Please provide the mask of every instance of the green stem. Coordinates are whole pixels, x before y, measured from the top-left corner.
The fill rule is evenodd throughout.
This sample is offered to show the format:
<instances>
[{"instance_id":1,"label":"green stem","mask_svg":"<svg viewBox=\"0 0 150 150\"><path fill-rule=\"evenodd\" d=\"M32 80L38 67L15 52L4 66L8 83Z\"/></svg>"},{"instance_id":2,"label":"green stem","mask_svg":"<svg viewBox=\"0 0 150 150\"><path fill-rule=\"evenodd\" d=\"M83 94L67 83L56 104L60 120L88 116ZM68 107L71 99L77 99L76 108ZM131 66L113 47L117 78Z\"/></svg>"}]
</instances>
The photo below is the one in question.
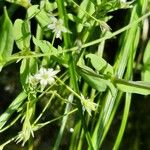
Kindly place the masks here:
<instances>
[{"instance_id":1,"label":"green stem","mask_svg":"<svg viewBox=\"0 0 150 150\"><path fill-rule=\"evenodd\" d=\"M56 33L54 33L52 41L52 47L53 45L56 37Z\"/></svg>"},{"instance_id":2,"label":"green stem","mask_svg":"<svg viewBox=\"0 0 150 150\"><path fill-rule=\"evenodd\" d=\"M44 123L40 123L35 126L32 126L34 127L32 128L37 127L33 130L36 131L47 125L59 120L65 116L71 115L72 114L76 112L77 110L77 108L74 109L66 114L63 114L63 115L51 120Z\"/></svg>"},{"instance_id":3,"label":"green stem","mask_svg":"<svg viewBox=\"0 0 150 150\"><path fill-rule=\"evenodd\" d=\"M69 53L69 56L67 53L66 59L69 60L68 62L70 77L71 86L72 86L76 93L79 93L78 83L77 82L76 71L73 57L71 53ZM91 138L89 132L88 132L86 124L85 119L82 112L82 107L81 103L79 99L77 99L77 105L79 113L80 119L81 117L83 128L84 128L86 137L90 148L93 149ZM68 20L66 16L67 16L66 10L64 6L64 1L60 0L57 0L58 10L60 18L63 19L65 27L68 28ZM63 35L64 43L66 48L70 48L71 43L69 34L68 33L64 33Z\"/></svg>"},{"instance_id":4,"label":"green stem","mask_svg":"<svg viewBox=\"0 0 150 150\"><path fill-rule=\"evenodd\" d=\"M113 148L113 150L118 150L120 144L124 133L127 121L130 107L131 99L131 94L130 93L126 93L125 107L124 110L122 121L121 126L119 130L119 133L116 140L115 144Z\"/></svg>"},{"instance_id":5,"label":"green stem","mask_svg":"<svg viewBox=\"0 0 150 150\"><path fill-rule=\"evenodd\" d=\"M57 4L58 8L59 16L63 21L64 22L64 26L68 29L68 20L66 10L64 6L64 1L62 0L57 0ZM63 37L65 46L67 48L69 48L71 44L70 41L70 37L68 33L63 33Z\"/></svg>"}]
</instances>

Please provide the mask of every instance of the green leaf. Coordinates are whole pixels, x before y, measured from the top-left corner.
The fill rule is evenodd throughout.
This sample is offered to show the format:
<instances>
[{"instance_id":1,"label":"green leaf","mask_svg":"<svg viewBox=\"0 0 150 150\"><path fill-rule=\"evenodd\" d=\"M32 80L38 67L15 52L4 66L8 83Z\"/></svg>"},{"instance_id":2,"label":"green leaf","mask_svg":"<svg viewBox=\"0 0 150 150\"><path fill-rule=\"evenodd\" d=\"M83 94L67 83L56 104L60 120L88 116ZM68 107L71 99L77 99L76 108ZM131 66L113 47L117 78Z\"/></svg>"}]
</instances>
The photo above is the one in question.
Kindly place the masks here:
<instances>
[{"instance_id":1,"label":"green leaf","mask_svg":"<svg viewBox=\"0 0 150 150\"><path fill-rule=\"evenodd\" d=\"M98 71L99 71L104 74L108 74L107 73L113 74L113 67L109 64L101 57L100 57L95 54L89 54L85 56L87 57L85 58L90 58L92 66Z\"/></svg>"},{"instance_id":2,"label":"green leaf","mask_svg":"<svg viewBox=\"0 0 150 150\"><path fill-rule=\"evenodd\" d=\"M44 55L45 54L46 54L43 58L42 64L43 66L47 66L50 62L50 57L55 61L59 62L62 66L62 63L64 66L67 62L62 58L64 58L63 55L62 56L61 58L60 55L61 54L63 54L63 52L62 48L61 48L59 45L57 50L50 42L49 42L45 40L41 40L37 39L34 37L32 37L33 41L33 42L36 46L40 48ZM52 56L54 57L51 57Z\"/></svg>"},{"instance_id":3,"label":"green leaf","mask_svg":"<svg viewBox=\"0 0 150 150\"><path fill-rule=\"evenodd\" d=\"M142 71L142 81L149 82L150 80L150 69L144 69L146 70ZM150 64L149 63L149 65L150 65Z\"/></svg>"},{"instance_id":4,"label":"green leaf","mask_svg":"<svg viewBox=\"0 0 150 150\"><path fill-rule=\"evenodd\" d=\"M105 82L101 79L97 77L91 76L83 72L78 72L90 86L95 89L99 91L100 92L101 92L105 91L107 87L106 83L103 83Z\"/></svg>"},{"instance_id":5,"label":"green leaf","mask_svg":"<svg viewBox=\"0 0 150 150\"><path fill-rule=\"evenodd\" d=\"M30 19L34 17L35 17L38 22L41 26L43 28L48 26L48 24L50 24L52 22L50 18L46 12L42 9L38 9L39 5L34 5L30 7L29 7L27 11L27 18Z\"/></svg>"},{"instance_id":6,"label":"green leaf","mask_svg":"<svg viewBox=\"0 0 150 150\"><path fill-rule=\"evenodd\" d=\"M27 96L25 92L21 92L12 102L6 110L1 116L0 114L0 131L6 123L14 112L17 111L21 104L23 103Z\"/></svg>"},{"instance_id":7,"label":"green leaf","mask_svg":"<svg viewBox=\"0 0 150 150\"><path fill-rule=\"evenodd\" d=\"M53 53L57 53L57 49L53 47L53 45L49 42L45 40L40 40L35 38L35 37L31 38L33 39L33 43L38 47L40 48L43 53L50 53L48 54Z\"/></svg>"},{"instance_id":8,"label":"green leaf","mask_svg":"<svg viewBox=\"0 0 150 150\"><path fill-rule=\"evenodd\" d=\"M143 64L144 66L142 72L142 80L148 82L150 81L150 40L149 40L145 49L144 55L143 58Z\"/></svg>"},{"instance_id":9,"label":"green leaf","mask_svg":"<svg viewBox=\"0 0 150 150\"><path fill-rule=\"evenodd\" d=\"M81 67L77 67L77 71L80 76L82 76L85 81L93 88L99 91L100 92L102 92L106 90L107 86L108 86L111 91L111 94L114 95L115 91L116 90L114 86L108 77L104 75L100 75L95 73L92 69L86 66L82 66L82 69Z\"/></svg>"},{"instance_id":10,"label":"green leaf","mask_svg":"<svg viewBox=\"0 0 150 150\"><path fill-rule=\"evenodd\" d=\"M143 63L145 64L150 63L150 40L149 40L145 49L144 55L143 58Z\"/></svg>"},{"instance_id":11,"label":"green leaf","mask_svg":"<svg viewBox=\"0 0 150 150\"><path fill-rule=\"evenodd\" d=\"M0 27L0 63L1 69L5 63L10 56L11 56L13 48L14 41L13 34L13 26L11 20L10 20L8 15L7 12L6 8L4 8L4 15L3 22L1 22Z\"/></svg>"},{"instance_id":12,"label":"green leaf","mask_svg":"<svg viewBox=\"0 0 150 150\"><path fill-rule=\"evenodd\" d=\"M42 28L46 27L52 22L50 18L44 10L41 10L35 17L40 25L41 25Z\"/></svg>"},{"instance_id":13,"label":"green leaf","mask_svg":"<svg viewBox=\"0 0 150 150\"><path fill-rule=\"evenodd\" d=\"M117 79L116 78L115 83L118 89L124 92L133 93L135 93L145 95L149 95L150 93L150 82L136 81L128 81L121 79Z\"/></svg>"},{"instance_id":14,"label":"green leaf","mask_svg":"<svg viewBox=\"0 0 150 150\"><path fill-rule=\"evenodd\" d=\"M40 9L38 9L39 5L34 5L30 6L27 10L27 18L30 19L34 17L34 16L38 14L39 11L40 13Z\"/></svg>"},{"instance_id":15,"label":"green leaf","mask_svg":"<svg viewBox=\"0 0 150 150\"><path fill-rule=\"evenodd\" d=\"M24 21L20 19L17 19L14 24L14 34L15 40L17 45L20 50L28 50L30 47L30 43L31 35L30 26L28 21Z\"/></svg>"},{"instance_id":16,"label":"green leaf","mask_svg":"<svg viewBox=\"0 0 150 150\"><path fill-rule=\"evenodd\" d=\"M78 18L82 20L82 23L78 24L77 27L78 32L81 32L83 28L83 24L88 21L87 20L88 18L86 13L84 12L86 12L90 15L92 15L95 11L95 5L89 0L83 0L81 4L80 5L77 17Z\"/></svg>"},{"instance_id":17,"label":"green leaf","mask_svg":"<svg viewBox=\"0 0 150 150\"><path fill-rule=\"evenodd\" d=\"M52 2L49 2L49 0L46 0L44 1L45 5L45 10L48 11L52 12L53 11L56 9L57 9L57 5L56 1Z\"/></svg>"},{"instance_id":18,"label":"green leaf","mask_svg":"<svg viewBox=\"0 0 150 150\"><path fill-rule=\"evenodd\" d=\"M16 4L20 5L26 8L29 8L27 7L31 6L30 0L6 0L6 1Z\"/></svg>"}]
</instances>

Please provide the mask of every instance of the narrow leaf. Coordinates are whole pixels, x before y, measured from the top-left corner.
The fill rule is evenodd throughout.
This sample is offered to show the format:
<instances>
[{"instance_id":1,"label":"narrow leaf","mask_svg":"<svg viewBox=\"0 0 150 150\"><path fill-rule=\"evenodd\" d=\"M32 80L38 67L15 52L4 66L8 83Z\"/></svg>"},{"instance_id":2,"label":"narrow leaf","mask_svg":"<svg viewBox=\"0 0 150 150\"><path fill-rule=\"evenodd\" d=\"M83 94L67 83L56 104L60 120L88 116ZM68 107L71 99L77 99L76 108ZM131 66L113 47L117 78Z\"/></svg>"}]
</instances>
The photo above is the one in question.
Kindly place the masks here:
<instances>
[{"instance_id":1,"label":"narrow leaf","mask_svg":"<svg viewBox=\"0 0 150 150\"><path fill-rule=\"evenodd\" d=\"M35 45L40 48L43 53L48 53L52 52L52 49L56 51L58 50L54 48L51 43L45 40L41 40L37 39L34 37L32 38Z\"/></svg>"},{"instance_id":2,"label":"narrow leaf","mask_svg":"<svg viewBox=\"0 0 150 150\"><path fill-rule=\"evenodd\" d=\"M49 23L51 23L52 22L46 11L45 11L42 9L37 8L40 6L38 5L34 5L30 7L29 7L27 11L27 18L30 19L34 17L35 17L38 22L41 26L43 28L47 27Z\"/></svg>"},{"instance_id":3,"label":"narrow leaf","mask_svg":"<svg viewBox=\"0 0 150 150\"><path fill-rule=\"evenodd\" d=\"M150 82L135 81L129 81L118 79L116 80L115 80L117 88L122 91L125 92L131 93L135 93L145 95L149 95L150 93Z\"/></svg>"},{"instance_id":4,"label":"narrow leaf","mask_svg":"<svg viewBox=\"0 0 150 150\"><path fill-rule=\"evenodd\" d=\"M82 76L85 81L93 88L99 91L100 92L102 92L106 90L107 86L107 84L103 81L105 80L98 78L100 77L96 77L87 73L86 74L86 70L85 73L83 69L82 71L83 67L82 69L80 68L77 69L78 74Z\"/></svg>"},{"instance_id":5,"label":"narrow leaf","mask_svg":"<svg viewBox=\"0 0 150 150\"><path fill-rule=\"evenodd\" d=\"M110 76L98 74L93 71L92 69L87 66L83 66L81 67L77 67L77 71L79 75L81 75L86 82L93 88L99 91L100 92L101 92L105 91L108 86L111 92L112 96L114 96L116 89L111 80L110 81Z\"/></svg>"},{"instance_id":6,"label":"narrow leaf","mask_svg":"<svg viewBox=\"0 0 150 150\"><path fill-rule=\"evenodd\" d=\"M0 129L2 129L2 128L6 123L14 112L18 110L19 106L23 103L27 96L25 92L21 92L12 102L5 112L1 115L0 116Z\"/></svg>"},{"instance_id":7,"label":"narrow leaf","mask_svg":"<svg viewBox=\"0 0 150 150\"><path fill-rule=\"evenodd\" d=\"M25 50L29 49L30 45L30 41L31 35L30 30L30 26L28 21L24 21L20 19L17 19L14 24L14 34L15 40L17 45L20 50Z\"/></svg>"},{"instance_id":8,"label":"narrow leaf","mask_svg":"<svg viewBox=\"0 0 150 150\"><path fill-rule=\"evenodd\" d=\"M39 5L32 5L34 6L30 6L27 11L27 18L30 19L34 17L34 16L38 14L38 12L40 12L39 8L38 10Z\"/></svg>"},{"instance_id":9,"label":"narrow leaf","mask_svg":"<svg viewBox=\"0 0 150 150\"><path fill-rule=\"evenodd\" d=\"M150 81L150 40L149 40L145 49L145 50L143 58L143 62L144 66L142 72L142 80L148 82Z\"/></svg>"},{"instance_id":10,"label":"narrow leaf","mask_svg":"<svg viewBox=\"0 0 150 150\"><path fill-rule=\"evenodd\" d=\"M100 57L95 54L89 54L85 56L87 57L85 58L90 58L92 66L98 71L99 71L104 74L110 73L113 74L113 67L109 64L101 57Z\"/></svg>"},{"instance_id":11,"label":"narrow leaf","mask_svg":"<svg viewBox=\"0 0 150 150\"><path fill-rule=\"evenodd\" d=\"M0 64L1 68L2 68L6 61L11 55L12 53L14 40L13 35L13 26L11 20L10 20L8 15L7 12L6 8L4 8L4 15L3 22L1 22L0 27Z\"/></svg>"},{"instance_id":12,"label":"narrow leaf","mask_svg":"<svg viewBox=\"0 0 150 150\"><path fill-rule=\"evenodd\" d=\"M30 0L5 0L11 3L17 4L23 6L23 7L28 8L30 6L31 6Z\"/></svg>"}]
</instances>

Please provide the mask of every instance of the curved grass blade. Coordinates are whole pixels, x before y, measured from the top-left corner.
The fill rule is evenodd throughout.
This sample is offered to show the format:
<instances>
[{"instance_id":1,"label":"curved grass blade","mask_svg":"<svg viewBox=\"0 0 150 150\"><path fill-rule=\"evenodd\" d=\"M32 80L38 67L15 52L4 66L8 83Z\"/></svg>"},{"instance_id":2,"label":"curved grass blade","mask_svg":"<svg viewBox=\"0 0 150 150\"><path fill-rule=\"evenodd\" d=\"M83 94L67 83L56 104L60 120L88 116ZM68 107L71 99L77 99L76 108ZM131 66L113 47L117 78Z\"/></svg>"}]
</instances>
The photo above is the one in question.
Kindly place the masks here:
<instances>
[{"instance_id":1,"label":"curved grass blade","mask_svg":"<svg viewBox=\"0 0 150 150\"><path fill-rule=\"evenodd\" d=\"M130 93L126 93L125 107L124 110L122 121L120 129L115 143L113 149L113 150L117 150L118 149L122 139L126 125L128 117L130 107L131 99L131 94Z\"/></svg>"},{"instance_id":2,"label":"curved grass blade","mask_svg":"<svg viewBox=\"0 0 150 150\"><path fill-rule=\"evenodd\" d=\"M93 148L97 149L101 146L105 138L111 123L113 116L111 116L112 113L115 114L114 110L117 100L116 102L117 98L118 91L117 89L115 90L113 98L109 91L108 92L105 98L105 103L102 109L101 114L96 125L92 138L93 143L95 147ZM132 45L137 39L135 38L138 33L138 24L134 24L136 25L130 29L130 30L126 32L123 43L122 44L122 48L119 57L118 61L116 61L115 66L115 73L117 77L122 78L125 71L126 65L127 67L127 63L129 56L130 52L134 49L134 51L136 50L137 46L138 45ZM137 5L133 8L130 22L132 22L138 18L139 18L137 12Z\"/></svg>"},{"instance_id":3,"label":"curved grass blade","mask_svg":"<svg viewBox=\"0 0 150 150\"><path fill-rule=\"evenodd\" d=\"M20 106L24 101L27 97L26 93L25 92L21 92L13 101L7 109L0 117L0 129L4 128L3 127L15 111L17 111Z\"/></svg>"}]
</instances>

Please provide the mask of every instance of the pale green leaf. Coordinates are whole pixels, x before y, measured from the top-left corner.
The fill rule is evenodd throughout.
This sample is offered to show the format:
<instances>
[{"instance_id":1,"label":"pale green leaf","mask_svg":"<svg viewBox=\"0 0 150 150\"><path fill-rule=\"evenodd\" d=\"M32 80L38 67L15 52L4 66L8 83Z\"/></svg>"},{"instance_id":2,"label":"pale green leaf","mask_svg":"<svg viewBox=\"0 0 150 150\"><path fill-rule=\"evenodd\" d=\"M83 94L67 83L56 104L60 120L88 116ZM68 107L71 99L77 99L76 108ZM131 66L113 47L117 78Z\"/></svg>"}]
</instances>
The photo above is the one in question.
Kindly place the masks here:
<instances>
[{"instance_id":1,"label":"pale green leaf","mask_svg":"<svg viewBox=\"0 0 150 150\"><path fill-rule=\"evenodd\" d=\"M87 67L85 68L86 67L83 68L83 65L81 70L81 68L78 68L77 70L78 74L82 76L85 81L93 88L99 91L100 92L102 92L106 90L107 86L105 82L101 79L92 75L91 75L87 73L86 72L86 71L88 68ZM84 71L83 69L84 69L86 70ZM90 69L89 71L91 71Z\"/></svg>"},{"instance_id":2,"label":"pale green leaf","mask_svg":"<svg viewBox=\"0 0 150 150\"><path fill-rule=\"evenodd\" d=\"M52 22L46 11L43 10L45 9L41 9L37 8L40 6L38 5L32 5L34 6L29 7L27 11L27 18L30 19L34 17L35 17L38 22L41 26L42 28L46 27Z\"/></svg>"},{"instance_id":3,"label":"pale green leaf","mask_svg":"<svg viewBox=\"0 0 150 150\"><path fill-rule=\"evenodd\" d=\"M0 28L0 54L2 59L7 59L12 53L14 40L13 33L13 26L11 20L10 20L8 15L7 12L6 8L4 8L4 16L3 20L4 19L1 23Z\"/></svg>"},{"instance_id":4,"label":"pale green leaf","mask_svg":"<svg viewBox=\"0 0 150 150\"><path fill-rule=\"evenodd\" d=\"M30 19L34 17L36 15L38 15L36 14L41 11L38 9L39 5L34 5L30 6L27 10L27 18Z\"/></svg>"},{"instance_id":5,"label":"pale green leaf","mask_svg":"<svg viewBox=\"0 0 150 150\"><path fill-rule=\"evenodd\" d=\"M56 1L52 2L49 2L49 0L46 0L44 1L45 5L45 10L48 11L52 12L53 11L56 9L57 9L57 2Z\"/></svg>"},{"instance_id":6,"label":"pale green leaf","mask_svg":"<svg viewBox=\"0 0 150 150\"><path fill-rule=\"evenodd\" d=\"M117 79L119 80L116 80L116 85L118 89L124 92L133 93L135 93L145 95L149 95L150 93L150 82L135 81L131 81L121 80Z\"/></svg>"},{"instance_id":7,"label":"pale green leaf","mask_svg":"<svg viewBox=\"0 0 150 150\"><path fill-rule=\"evenodd\" d=\"M83 28L83 24L88 21L87 20L88 18L86 13L88 13L90 15L92 15L95 11L95 7L93 3L91 1L87 0L83 0L82 3L81 3L79 8L77 9L79 9L77 17L82 20L82 23L78 24L77 27L78 32L81 32Z\"/></svg>"},{"instance_id":8,"label":"pale green leaf","mask_svg":"<svg viewBox=\"0 0 150 150\"><path fill-rule=\"evenodd\" d=\"M3 114L0 115L0 131L7 122L13 113L18 110L18 109L22 103L23 103L27 96L25 92L21 92L12 102Z\"/></svg>"},{"instance_id":9,"label":"pale green leaf","mask_svg":"<svg viewBox=\"0 0 150 150\"><path fill-rule=\"evenodd\" d=\"M115 93L115 88L114 86L109 79L109 78L103 75L96 74L92 69L86 66L82 66L82 69L81 67L77 67L77 71L80 76L82 76L85 81L93 88L99 91L100 92L101 92L105 91L108 86L111 91L112 95Z\"/></svg>"},{"instance_id":10,"label":"pale green leaf","mask_svg":"<svg viewBox=\"0 0 150 150\"><path fill-rule=\"evenodd\" d=\"M113 67L105 61L102 57L98 56L95 54L90 54L86 55L86 58L90 58L92 66L98 71L99 71L104 74L111 73L109 74L113 74Z\"/></svg>"},{"instance_id":11,"label":"pale green leaf","mask_svg":"<svg viewBox=\"0 0 150 150\"><path fill-rule=\"evenodd\" d=\"M145 49L144 55L143 58L143 63L145 64L150 63L150 40L149 40Z\"/></svg>"},{"instance_id":12,"label":"pale green leaf","mask_svg":"<svg viewBox=\"0 0 150 150\"><path fill-rule=\"evenodd\" d=\"M33 35L32 40L33 38L33 43L38 47L40 48L43 53L50 53L51 49L50 51L50 46L51 46L50 42L49 42L45 40L42 40L36 39Z\"/></svg>"},{"instance_id":13,"label":"pale green leaf","mask_svg":"<svg viewBox=\"0 0 150 150\"><path fill-rule=\"evenodd\" d=\"M30 0L6 0L6 1L16 4L20 5L26 8L27 8L31 6Z\"/></svg>"},{"instance_id":14,"label":"pale green leaf","mask_svg":"<svg viewBox=\"0 0 150 150\"><path fill-rule=\"evenodd\" d=\"M40 10L39 13L36 14L35 17L38 22L41 26L43 28L45 28L52 22L50 18L46 12L44 10Z\"/></svg>"},{"instance_id":15,"label":"pale green leaf","mask_svg":"<svg viewBox=\"0 0 150 150\"><path fill-rule=\"evenodd\" d=\"M37 39L34 37L33 38L33 42L36 46L40 48L43 53L48 53L50 55L51 52L51 55L57 55L58 51L54 46L53 48L53 45L49 42L45 40L41 40Z\"/></svg>"},{"instance_id":16,"label":"pale green leaf","mask_svg":"<svg viewBox=\"0 0 150 150\"><path fill-rule=\"evenodd\" d=\"M30 45L31 34L30 31L30 26L28 21L24 21L20 19L17 19L14 24L14 34L15 40L17 45L20 50L25 50L29 49Z\"/></svg>"},{"instance_id":17,"label":"pale green leaf","mask_svg":"<svg viewBox=\"0 0 150 150\"><path fill-rule=\"evenodd\" d=\"M149 40L145 49L145 51L143 57L143 69L141 74L142 76L142 81L149 82L150 80L150 40Z\"/></svg>"},{"instance_id":18,"label":"pale green leaf","mask_svg":"<svg viewBox=\"0 0 150 150\"><path fill-rule=\"evenodd\" d=\"M146 70L142 71L142 81L149 82L150 80L150 69L144 69Z\"/></svg>"}]
</instances>

